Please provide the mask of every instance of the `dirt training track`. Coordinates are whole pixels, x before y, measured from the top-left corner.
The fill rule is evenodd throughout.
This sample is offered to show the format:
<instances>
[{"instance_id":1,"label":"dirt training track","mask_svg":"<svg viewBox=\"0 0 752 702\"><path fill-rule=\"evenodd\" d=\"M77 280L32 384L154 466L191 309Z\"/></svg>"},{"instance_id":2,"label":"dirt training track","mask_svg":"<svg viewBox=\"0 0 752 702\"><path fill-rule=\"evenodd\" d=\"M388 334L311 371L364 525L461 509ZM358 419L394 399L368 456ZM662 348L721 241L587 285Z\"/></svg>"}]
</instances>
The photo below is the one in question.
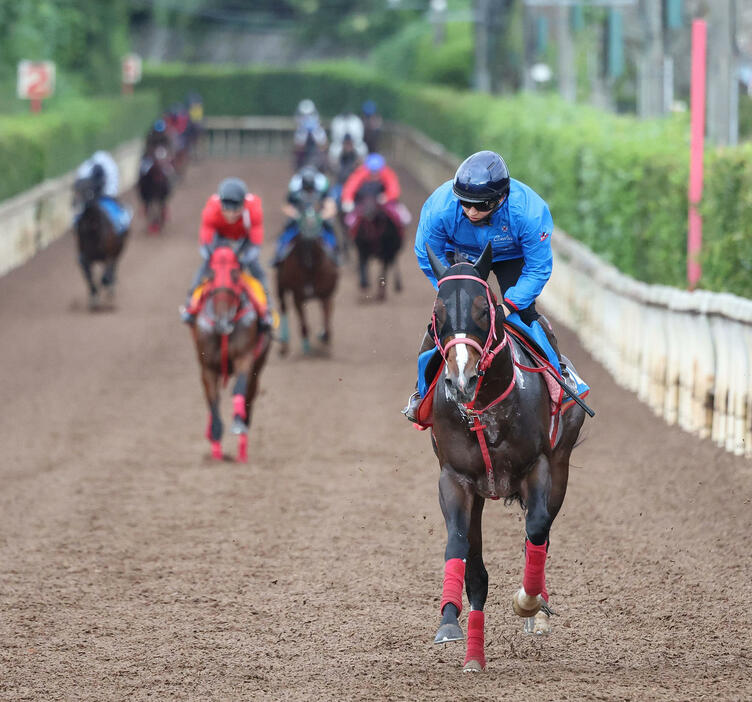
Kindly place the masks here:
<instances>
[{"instance_id":1,"label":"dirt training track","mask_svg":"<svg viewBox=\"0 0 752 702\"><path fill-rule=\"evenodd\" d=\"M474 676L460 673L465 645L432 646L437 623L446 533L437 500L438 469L426 434L414 431L399 413L414 383L415 354L434 296L408 249L400 259L406 290L383 305L358 305L354 269L345 268L335 304L333 350L329 358L303 359L293 319L293 357L282 361L275 351L263 375L250 437L248 465L210 462L204 432L206 412L192 344L176 313L198 261L197 224L202 204L224 175L241 175L264 199L267 223L266 263L283 220L279 208L289 176L287 161L260 160L194 165L173 200L169 225L161 237L147 237L139 220L122 260L116 312L91 314L84 311L85 291L70 235L0 281L0 700L41 700L645 700L752 699L750 624L752 503L752 467L705 442L666 425L615 383L580 347L572 334L558 326L561 347L590 383L597 418L586 422L585 441L574 453L567 498L552 531L548 579L555 611L553 635L542 640L526 636L511 609L511 595L522 579L523 516L519 508L488 503L484 517L484 548L490 581L486 618L488 671ZM408 207L416 216L426 194L402 173ZM223 417L229 425L230 389L224 392ZM235 452L234 437L225 436L225 450Z\"/></svg>"}]
</instances>

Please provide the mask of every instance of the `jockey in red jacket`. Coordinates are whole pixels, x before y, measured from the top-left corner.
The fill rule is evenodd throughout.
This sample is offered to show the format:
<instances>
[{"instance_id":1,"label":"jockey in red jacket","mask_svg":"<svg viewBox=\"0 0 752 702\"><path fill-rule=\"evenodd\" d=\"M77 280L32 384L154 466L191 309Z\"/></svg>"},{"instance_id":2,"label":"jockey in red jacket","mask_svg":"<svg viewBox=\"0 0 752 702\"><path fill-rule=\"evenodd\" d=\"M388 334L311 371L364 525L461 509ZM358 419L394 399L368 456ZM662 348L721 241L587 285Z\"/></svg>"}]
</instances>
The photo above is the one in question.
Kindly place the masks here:
<instances>
[{"instance_id":1,"label":"jockey in red jacket","mask_svg":"<svg viewBox=\"0 0 752 702\"><path fill-rule=\"evenodd\" d=\"M194 323L198 309L191 302L194 291L209 272L209 262L215 246L229 243L236 249L240 265L261 283L267 296L267 309L263 311L265 318L261 320L270 324L271 295L269 295L266 275L259 261L260 247L263 242L263 213L261 197L247 192L246 184L238 178L227 178L220 183L217 194L211 195L203 210L199 235L200 251L203 261L193 280L186 304L181 310L181 317L183 321L190 324Z\"/></svg>"},{"instance_id":2,"label":"jockey in red jacket","mask_svg":"<svg viewBox=\"0 0 752 702\"><path fill-rule=\"evenodd\" d=\"M377 188L380 192L378 198L385 211L396 227L401 236L405 222L399 201L401 190L397 175L390 167L386 166L384 158L380 154L372 153L367 156L364 164L355 169L343 186L341 197L341 207L343 212L350 213L355 207L355 212L345 219L351 228L355 225L358 219L356 204L359 193L371 188Z\"/></svg>"}]
</instances>

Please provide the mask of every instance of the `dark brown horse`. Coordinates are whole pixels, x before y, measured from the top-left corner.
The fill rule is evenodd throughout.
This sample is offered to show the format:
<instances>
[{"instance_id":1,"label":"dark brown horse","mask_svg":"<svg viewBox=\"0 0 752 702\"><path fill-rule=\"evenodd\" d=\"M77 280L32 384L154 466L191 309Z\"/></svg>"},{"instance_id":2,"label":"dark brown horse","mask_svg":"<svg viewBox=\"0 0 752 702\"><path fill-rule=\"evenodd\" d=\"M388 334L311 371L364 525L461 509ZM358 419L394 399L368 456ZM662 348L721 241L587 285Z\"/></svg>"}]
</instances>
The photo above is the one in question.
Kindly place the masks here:
<instances>
[{"instance_id":1,"label":"dark brown horse","mask_svg":"<svg viewBox=\"0 0 752 702\"><path fill-rule=\"evenodd\" d=\"M143 206L149 233L158 233L163 229L167 215L167 201L172 191L172 181L175 174L169 159L168 151L161 146L153 156L145 155L141 163L138 182L138 190Z\"/></svg>"},{"instance_id":2,"label":"dark brown horse","mask_svg":"<svg viewBox=\"0 0 752 702\"><path fill-rule=\"evenodd\" d=\"M219 378L226 384L230 375L234 375L232 433L238 435L238 461L247 461L248 434L251 420L252 405L257 391L259 377L266 361L271 340L270 331L260 328L258 311L253 304L242 281L242 273L235 253L228 245L215 248L210 261L211 277L203 293L202 304L195 323L191 328L196 348L209 414L206 436L211 441L212 458L222 459L221 437L224 430L219 411Z\"/></svg>"},{"instance_id":3,"label":"dark brown horse","mask_svg":"<svg viewBox=\"0 0 752 702\"><path fill-rule=\"evenodd\" d=\"M74 185L74 205L80 213L75 224L75 232L77 240L78 260L83 272L89 291L89 309L98 309L100 302L100 285L109 303L113 301L115 287L117 262L124 248L128 233L118 234L111 220L99 204L101 181L96 177L78 179ZM94 263L103 263L103 270L99 285L95 282L93 268Z\"/></svg>"},{"instance_id":4,"label":"dark brown horse","mask_svg":"<svg viewBox=\"0 0 752 702\"><path fill-rule=\"evenodd\" d=\"M402 233L380 200L380 192L365 186L358 193L356 208L346 219L350 226L350 236L354 243L358 253L359 284L362 296L366 297L370 286L368 271L369 261L373 258L380 262L381 270L378 280L376 295L378 300L384 300L386 296L386 282L388 269L393 265L395 291L400 292L402 288L401 274L395 262L402 245Z\"/></svg>"},{"instance_id":5,"label":"dark brown horse","mask_svg":"<svg viewBox=\"0 0 752 702\"><path fill-rule=\"evenodd\" d=\"M522 587L513 594L513 609L517 615L526 618L525 631L548 634L548 600L544 572L550 528L562 504L566 491L570 456L584 420L585 412L576 404L560 418L558 433L551 436L551 401L543 373L535 371L536 362L526 349L505 329L503 314L486 282L491 268L492 254L489 244L475 265L461 262L447 269L429 249L428 254L440 288L434 306L433 329L445 363L433 390L432 442L440 465L439 496L448 534L440 625L434 643L462 640L463 634L458 622L464 584L470 605L465 670L476 671L485 668L483 611L488 591L488 577L482 558L481 516L486 499L519 500L526 510L526 553Z\"/></svg>"},{"instance_id":6,"label":"dark brown horse","mask_svg":"<svg viewBox=\"0 0 752 702\"><path fill-rule=\"evenodd\" d=\"M334 293L338 282L338 266L325 249L320 235L322 228L322 219L311 204L303 208L298 223L299 232L289 253L277 268L277 291L281 314L279 339L281 344L280 353L285 355L289 348L289 325L287 313L287 293L291 294L299 318L303 352L308 355L311 351L308 326L305 313L305 301L315 298L321 301L323 316L323 329L318 338L327 346L331 340L331 320Z\"/></svg>"}]
</instances>

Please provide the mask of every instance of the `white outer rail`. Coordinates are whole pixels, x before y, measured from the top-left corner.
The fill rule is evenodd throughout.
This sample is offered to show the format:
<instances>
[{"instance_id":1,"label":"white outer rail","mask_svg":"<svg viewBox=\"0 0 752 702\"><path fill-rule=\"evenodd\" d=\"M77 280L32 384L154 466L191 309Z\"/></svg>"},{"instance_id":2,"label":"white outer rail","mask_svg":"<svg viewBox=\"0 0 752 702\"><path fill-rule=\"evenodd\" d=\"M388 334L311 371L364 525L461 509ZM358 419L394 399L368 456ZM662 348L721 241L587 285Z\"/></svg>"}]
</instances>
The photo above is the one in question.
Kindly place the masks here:
<instances>
[{"instance_id":1,"label":"white outer rail","mask_svg":"<svg viewBox=\"0 0 752 702\"><path fill-rule=\"evenodd\" d=\"M72 185L75 179L75 170L58 177L45 181L29 190L0 203L0 276L22 264L62 235L70 228L72 217ZM120 187L123 192L132 187L137 181L139 160L143 141L138 139L122 144L111 152L120 170Z\"/></svg>"},{"instance_id":2,"label":"white outer rail","mask_svg":"<svg viewBox=\"0 0 752 702\"><path fill-rule=\"evenodd\" d=\"M578 333L584 346L608 369L617 382L634 392L668 423L710 439L731 453L752 457L752 300L728 294L699 291L693 292L638 282L602 261L584 245L557 229L551 243L555 252L554 272L540 299L555 316ZM410 170L429 192L451 176L461 160L415 130L399 126L390 128L386 147L392 160ZM597 391L592 400L597 409Z\"/></svg>"}]
</instances>

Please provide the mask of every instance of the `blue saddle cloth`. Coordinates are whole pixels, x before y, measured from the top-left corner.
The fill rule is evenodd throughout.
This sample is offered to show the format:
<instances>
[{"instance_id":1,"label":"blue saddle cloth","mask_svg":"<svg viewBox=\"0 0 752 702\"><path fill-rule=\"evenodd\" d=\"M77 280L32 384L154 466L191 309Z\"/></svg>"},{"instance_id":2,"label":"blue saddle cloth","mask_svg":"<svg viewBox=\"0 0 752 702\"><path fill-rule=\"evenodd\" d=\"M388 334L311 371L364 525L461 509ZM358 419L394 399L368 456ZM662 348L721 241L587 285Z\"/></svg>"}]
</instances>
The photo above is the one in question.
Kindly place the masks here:
<instances>
[{"instance_id":1,"label":"blue saddle cloth","mask_svg":"<svg viewBox=\"0 0 752 702\"><path fill-rule=\"evenodd\" d=\"M118 235L123 235L129 229L132 218L132 213L113 198L102 195L99 199L98 204L108 217L112 223L115 230Z\"/></svg>"},{"instance_id":2,"label":"blue saddle cloth","mask_svg":"<svg viewBox=\"0 0 752 702\"><path fill-rule=\"evenodd\" d=\"M531 325L526 325L520 318L516 311L506 317L506 322L519 330L536 342L545 354L547 359L561 376L561 368L558 358L545 333L537 320ZM420 354L418 358L418 392L424 398L439 366L440 351L435 347ZM570 378L575 383L568 383L579 397L583 397L588 394L590 388L580 377L571 365L567 365L567 371ZM576 389L571 385L576 384Z\"/></svg>"},{"instance_id":3,"label":"blue saddle cloth","mask_svg":"<svg viewBox=\"0 0 752 702\"><path fill-rule=\"evenodd\" d=\"M278 239L275 254L273 261L278 262L284 260L292 248L294 240L297 236L299 232L297 225L291 223L283 232ZM325 245L333 254L337 248L337 240L335 235L328 226L323 226L319 235Z\"/></svg>"}]
</instances>

